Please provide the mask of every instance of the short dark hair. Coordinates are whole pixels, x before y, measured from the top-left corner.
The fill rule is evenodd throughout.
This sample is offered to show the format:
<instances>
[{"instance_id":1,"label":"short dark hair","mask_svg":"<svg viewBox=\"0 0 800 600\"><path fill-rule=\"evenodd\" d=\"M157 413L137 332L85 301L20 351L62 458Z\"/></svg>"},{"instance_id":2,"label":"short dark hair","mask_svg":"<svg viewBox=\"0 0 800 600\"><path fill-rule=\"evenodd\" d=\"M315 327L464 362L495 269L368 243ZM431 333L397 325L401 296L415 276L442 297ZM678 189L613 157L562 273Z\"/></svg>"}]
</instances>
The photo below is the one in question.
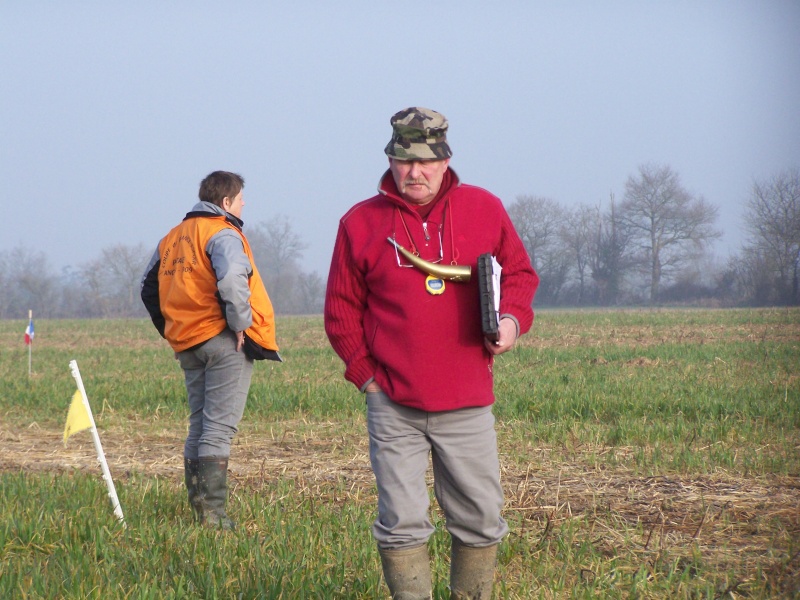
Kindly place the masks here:
<instances>
[{"instance_id":1,"label":"short dark hair","mask_svg":"<svg viewBox=\"0 0 800 600\"><path fill-rule=\"evenodd\" d=\"M201 183L198 195L201 201L205 201L216 205L222 207L223 198L227 197L232 200L237 196L244 186L244 179L240 174L224 171L214 171L204 178Z\"/></svg>"}]
</instances>

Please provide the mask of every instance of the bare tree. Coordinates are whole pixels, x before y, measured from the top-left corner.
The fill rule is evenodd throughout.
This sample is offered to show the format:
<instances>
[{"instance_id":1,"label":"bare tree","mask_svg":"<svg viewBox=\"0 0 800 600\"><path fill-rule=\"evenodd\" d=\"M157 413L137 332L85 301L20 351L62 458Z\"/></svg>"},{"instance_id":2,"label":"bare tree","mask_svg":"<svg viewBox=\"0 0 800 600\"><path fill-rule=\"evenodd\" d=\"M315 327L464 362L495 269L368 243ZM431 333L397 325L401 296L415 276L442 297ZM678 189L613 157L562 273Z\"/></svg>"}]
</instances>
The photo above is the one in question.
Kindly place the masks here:
<instances>
[{"instance_id":1,"label":"bare tree","mask_svg":"<svg viewBox=\"0 0 800 600\"><path fill-rule=\"evenodd\" d=\"M745 223L749 236L744 255L754 272L751 276L761 278L760 284L769 286L771 302L793 305L800 303L799 279L800 275L800 172L796 167L774 175L770 180L754 182L746 208ZM765 290L752 290L763 302Z\"/></svg>"},{"instance_id":2,"label":"bare tree","mask_svg":"<svg viewBox=\"0 0 800 600\"><path fill-rule=\"evenodd\" d=\"M10 279L10 269L5 252L0 252L0 318L8 318L11 301L10 294L8 293L11 288Z\"/></svg>"},{"instance_id":3,"label":"bare tree","mask_svg":"<svg viewBox=\"0 0 800 600\"><path fill-rule=\"evenodd\" d=\"M56 275L50 266L46 255L20 246L11 250L0 263L1 270L0 281L3 285L0 289L0 307L3 311L3 316L9 318L26 318L29 310L41 317L49 318L56 315L59 302L59 290Z\"/></svg>"},{"instance_id":4,"label":"bare tree","mask_svg":"<svg viewBox=\"0 0 800 600\"><path fill-rule=\"evenodd\" d=\"M625 196L619 211L619 223L628 229L642 251L642 263L648 274L651 303L657 302L662 280L670 277L686 263L696 259L709 243L722 234L713 227L719 210L701 197L694 196L682 187L678 174L669 167L647 164L639 167L638 177L628 177Z\"/></svg>"},{"instance_id":5,"label":"bare tree","mask_svg":"<svg viewBox=\"0 0 800 600\"><path fill-rule=\"evenodd\" d=\"M509 215L523 243L540 278L540 285L536 300L546 303L556 303L562 288L566 282L570 264L569 255L562 242L561 234L565 217L565 211L556 201L546 198L531 196L518 196L516 200L508 209Z\"/></svg>"},{"instance_id":6,"label":"bare tree","mask_svg":"<svg viewBox=\"0 0 800 600\"><path fill-rule=\"evenodd\" d=\"M81 266L79 272L90 314L106 318L121 317L144 316L145 312L139 296L141 277L150 256L143 244L132 246L118 244L102 250L100 257Z\"/></svg>"},{"instance_id":7,"label":"bare tree","mask_svg":"<svg viewBox=\"0 0 800 600\"><path fill-rule=\"evenodd\" d=\"M589 253L589 259L592 279L596 287L597 301L600 305L614 305L619 302L623 288L623 283L627 274L634 264L631 248L630 231L620 224L614 194L611 193L608 209L604 211L599 204L594 210L593 231Z\"/></svg>"},{"instance_id":8,"label":"bare tree","mask_svg":"<svg viewBox=\"0 0 800 600\"><path fill-rule=\"evenodd\" d=\"M107 266L109 277L116 289L116 293L119 303L118 309L120 316L145 316L146 314L140 298L141 280L143 272L151 255L142 243L132 246L118 244L102 250L102 257Z\"/></svg>"},{"instance_id":9,"label":"bare tree","mask_svg":"<svg viewBox=\"0 0 800 600\"><path fill-rule=\"evenodd\" d=\"M594 233L594 224L596 216L595 210L590 207L582 205L565 215L565 222L560 231L560 236L565 247L568 251L577 282L578 288L576 303L581 306L586 302L587 284L591 255L592 240Z\"/></svg>"},{"instance_id":10,"label":"bare tree","mask_svg":"<svg viewBox=\"0 0 800 600\"><path fill-rule=\"evenodd\" d=\"M287 313L298 312L296 281L303 276L299 263L307 246L293 230L287 217L280 215L270 222L263 222L247 233L258 269L262 276L276 312Z\"/></svg>"},{"instance_id":11,"label":"bare tree","mask_svg":"<svg viewBox=\"0 0 800 600\"><path fill-rule=\"evenodd\" d=\"M711 307L722 307L729 298L725 295L730 293L730 287L733 282L726 270L725 265L714 256L709 254L688 265L677 274L669 285L662 285L660 295L662 301L678 304ZM726 277L730 279L726 282L724 281Z\"/></svg>"},{"instance_id":12,"label":"bare tree","mask_svg":"<svg viewBox=\"0 0 800 600\"><path fill-rule=\"evenodd\" d=\"M58 318L90 318L103 317L102 313L94 311L94 303L91 298L91 292L88 283L83 275L82 269L74 269L69 265L62 269L59 279L59 283L61 290L61 298L58 313Z\"/></svg>"},{"instance_id":13,"label":"bare tree","mask_svg":"<svg viewBox=\"0 0 800 600\"><path fill-rule=\"evenodd\" d=\"M326 286L325 280L315 271L299 279L297 287L299 304L298 305L298 313L303 314L317 314L322 313L323 309Z\"/></svg>"}]
</instances>

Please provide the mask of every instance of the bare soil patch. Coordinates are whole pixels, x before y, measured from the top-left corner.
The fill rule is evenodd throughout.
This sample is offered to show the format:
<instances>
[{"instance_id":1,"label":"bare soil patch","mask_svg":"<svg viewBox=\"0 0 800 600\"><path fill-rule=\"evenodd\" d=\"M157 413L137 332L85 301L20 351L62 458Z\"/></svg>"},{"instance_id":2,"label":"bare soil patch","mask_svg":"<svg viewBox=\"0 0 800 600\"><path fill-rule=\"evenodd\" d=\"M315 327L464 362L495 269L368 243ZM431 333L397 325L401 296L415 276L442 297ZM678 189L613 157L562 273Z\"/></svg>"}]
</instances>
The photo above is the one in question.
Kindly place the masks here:
<instances>
[{"instance_id":1,"label":"bare soil patch","mask_svg":"<svg viewBox=\"0 0 800 600\"><path fill-rule=\"evenodd\" d=\"M591 542L608 556L624 553L640 554L643 561L656 562L664 553L688 557L699 550L706 561L712 561L721 569L741 573L744 581L761 569L764 576L773 578L784 590L800 584L800 477L767 475L741 478L722 472L700 477L641 477L625 470L589 470L579 457L569 463L547 464L523 471L504 464L503 477L508 513L517 512L521 520L511 535L540 548L561 523L578 519ZM323 430L308 436L274 436L266 434L240 434L235 441L229 470L234 495L255 491L277 478L291 479L301 494L311 494L329 502L374 502L374 482L369 463L367 438L345 441ZM0 471L15 471L68 473L74 471L99 473L94 446L88 432L78 433L64 446L61 431L32 426L17 431L0 426ZM101 432L102 441L112 475L119 486L134 473L158 476L180 486L183 478L182 440L173 429L138 434L115 426Z\"/></svg>"},{"instance_id":2,"label":"bare soil patch","mask_svg":"<svg viewBox=\"0 0 800 600\"><path fill-rule=\"evenodd\" d=\"M787 343L800 341L800 324L776 325L753 324L734 326L720 324L699 326L679 325L635 325L613 326L600 325L585 327L578 334L570 327L554 327L547 338L540 332L536 335L528 335L519 340L519 345L542 348L601 347L607 346L644 348L672 344L685 344L696 345L728 343Z\"/></svg>"}]
</instances>

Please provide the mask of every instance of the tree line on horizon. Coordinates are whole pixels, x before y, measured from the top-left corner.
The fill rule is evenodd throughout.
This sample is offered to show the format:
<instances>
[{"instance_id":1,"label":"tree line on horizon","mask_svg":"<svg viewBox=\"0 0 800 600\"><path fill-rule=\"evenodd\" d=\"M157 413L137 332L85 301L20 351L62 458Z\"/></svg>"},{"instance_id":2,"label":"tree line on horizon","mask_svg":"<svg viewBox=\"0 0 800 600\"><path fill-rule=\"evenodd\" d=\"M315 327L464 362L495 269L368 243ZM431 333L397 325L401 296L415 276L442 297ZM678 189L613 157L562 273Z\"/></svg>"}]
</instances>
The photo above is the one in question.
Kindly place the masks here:
<instances>
[{"instance_id":1,"label":"tree line on horizon","mask_svg":"<svg viewBox=\"0 0 800 600\"><path fill-rule=\"evenodd\" d=\"M520 194L507 210L541 279L534 305L541 307L688 306L715 307L800 305L800 169L791 168L751 184L743 218L747 236L739 251L722 263L712 254L712 242L722 235L716 227L718 207L684 189L678 174L669 165L645 164L626 180L624 196L618 201L612 193L606 202L568 208L554 199ZM119 318L147 316L138 295L142 273L154 249L140 244L131 246L119 244L103 249L97 258L56 274L44 254L21 246L0 254L0 319L25 319L31 309L38 318ZM257 263L277 314L319 314L323 309L326 280L317 272L304 272L300 265L307 245L292 228L288 218L282 216L246 230Z\"/></svg>"}]
</instances>

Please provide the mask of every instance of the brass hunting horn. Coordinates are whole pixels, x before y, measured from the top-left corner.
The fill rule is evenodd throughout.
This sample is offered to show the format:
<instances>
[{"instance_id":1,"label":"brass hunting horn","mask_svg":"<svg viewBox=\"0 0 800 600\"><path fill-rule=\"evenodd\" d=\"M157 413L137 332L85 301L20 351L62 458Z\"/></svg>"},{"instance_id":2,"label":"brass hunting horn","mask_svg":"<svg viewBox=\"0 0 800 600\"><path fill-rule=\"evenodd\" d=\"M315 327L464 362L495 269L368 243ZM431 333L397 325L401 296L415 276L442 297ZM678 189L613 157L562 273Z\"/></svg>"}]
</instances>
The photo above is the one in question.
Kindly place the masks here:
<instances>
[{"instance_id":1,"label":"brass hunting horn","mask_svg":"<svg viewBox=\"0 0 800 600\"><path fill-rule=\"evenodd\" d=\"M410 252L390 237L386 239L413 265L422 271L430 275L444 280L448 280L458 282L468 282L471 277L471 267L468 265L442 265L429 262Z\"/></svg>"}]
</instances>

